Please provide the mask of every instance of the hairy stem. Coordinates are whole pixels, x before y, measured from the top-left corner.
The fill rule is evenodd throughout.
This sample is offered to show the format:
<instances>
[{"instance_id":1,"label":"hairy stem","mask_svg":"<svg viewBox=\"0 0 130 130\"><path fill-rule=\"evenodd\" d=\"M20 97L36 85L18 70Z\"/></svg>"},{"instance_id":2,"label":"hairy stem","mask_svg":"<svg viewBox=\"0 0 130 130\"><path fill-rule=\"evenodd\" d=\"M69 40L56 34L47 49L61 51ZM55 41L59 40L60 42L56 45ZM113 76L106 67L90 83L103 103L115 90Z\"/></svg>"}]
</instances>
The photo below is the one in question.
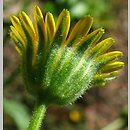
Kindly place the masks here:
<instances>
[{"instance_id":1,"label":"hairy stem","mask_svg":"<svg viewBox=\"0 0 130 130\"><path fill-rule=\"evenodd\" d=\"M28 130L39 130L42 123L42 121L45 115L46 109L46 105L42 104L37 104L37 105L33 113L32 118L27 129Z\"/></svg>"}]
</instances>

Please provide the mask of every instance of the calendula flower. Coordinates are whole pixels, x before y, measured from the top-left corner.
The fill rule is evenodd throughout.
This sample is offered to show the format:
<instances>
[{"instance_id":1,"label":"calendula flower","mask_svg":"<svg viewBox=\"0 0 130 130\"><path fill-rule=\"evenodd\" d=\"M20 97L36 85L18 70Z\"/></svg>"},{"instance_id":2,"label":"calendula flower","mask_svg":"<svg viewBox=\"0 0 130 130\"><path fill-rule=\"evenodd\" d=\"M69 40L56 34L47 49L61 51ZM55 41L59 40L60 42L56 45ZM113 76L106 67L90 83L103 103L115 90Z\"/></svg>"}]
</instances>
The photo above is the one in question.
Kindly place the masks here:
<instances>
[{"instance_id":1,"label":"calendula flower","mask_svg":"<svg viewBox=\"0 0 130 130\"><path fill-rule=\"evenodd\" d=\"M11 29L11 36L14 41L16 49L21 57L21 64L22 72L26 86L27 91L36 98L37 104L36 110L34 112L32 119L28 128L28 130L38 130L40 126L47 105L53 103L63 105L72 103L78 98L87 90L93 86L103 86L109 81L115 79L117 75L119 70L124 66L123 62L117 60L123 56L122 52L118 51L106 52L114 43L114 39L110 37L102 41L99 41L104 33L104 29L100 28L90 33L89 32L93 22L93 18L89 15L82 18L78 21L72 29L70 29L70 20L71 20L69 11L65 9L61 12L56 21L56 23L54 19L52 14L48 12L44 17L39 7L36 5L33 10L34 22L32 22L26 13L22 11L16 16L11 16L11 20L12 24Z\"/></svg>"},{"instance_id":2,"label":"calendula flower","mask_svg":"<svg viewBox=\"0 0 130 130\"><path fill-rule=\"evenodd\" d=\"M78 98L88 89L93 86L103 86L109 81L110 81L116 77L119 70L124 66L124 62L119 62L118 59L122 57L123 54L120 51L106 52L115 42L111 37L99 42L100 39L104 33L104 29L100 28L90 33L89 32L93 22L93 18L89 15L82 18L76 23L74 27L70 31L70 20L71 20L69 11L65 9L62 11L55 22L53 15L49 11L44 17L39 7L35 6L33 11L34 21L33 23L26 13L22 11L16 16L11 16L11 20L12 24L11 29L11 36L15 43L15 47L21 57L22 61L22 71L27 90L28 92L42 102L49 104L51 103L62 104L66 104L74 102Z\"/></svg>"}]
</instances>

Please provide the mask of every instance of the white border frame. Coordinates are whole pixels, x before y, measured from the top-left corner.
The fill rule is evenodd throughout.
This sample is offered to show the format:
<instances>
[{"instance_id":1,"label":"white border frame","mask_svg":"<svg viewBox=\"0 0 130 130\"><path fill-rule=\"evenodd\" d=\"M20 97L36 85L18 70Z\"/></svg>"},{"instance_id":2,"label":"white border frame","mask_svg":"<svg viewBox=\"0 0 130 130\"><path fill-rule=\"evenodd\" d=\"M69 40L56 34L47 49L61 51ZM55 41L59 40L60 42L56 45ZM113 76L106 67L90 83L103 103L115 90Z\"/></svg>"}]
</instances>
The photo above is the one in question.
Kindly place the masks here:
<instances>
[{"instance_id":1,"label":"white border frame","mask_svg":"<svg viewBox=\"0 0 130 130\"><path fill-rule=\"evenodd\" d=\"M0 3L1 7L0 8L0 45L1 43L0 48L0 67L1 65L0 70L0 80L1 78L0 83L0 130L3 130L3 1L1 0Z\"/></svg>"},{"instance_id":2,"label":"white border frame","mask_svg":"<svg viewBox=\"0 0 130 130\"><path fill-rule=\"evenodd\" d=\"M129 85L130 81L129 77L130 73L129 72L130 58L130 51L129 53L130 49L130 44L129 46L130 42L130 28L129 24L130 20L129 14L130 10L130 1L128 0L128 130L130 130L129 124L130 114L129 116L130 112L129 114L130 101L129 103L130 99L129 101L130 98L130 94L129 96L130 92Z\"/></svg>"}]
</instances>

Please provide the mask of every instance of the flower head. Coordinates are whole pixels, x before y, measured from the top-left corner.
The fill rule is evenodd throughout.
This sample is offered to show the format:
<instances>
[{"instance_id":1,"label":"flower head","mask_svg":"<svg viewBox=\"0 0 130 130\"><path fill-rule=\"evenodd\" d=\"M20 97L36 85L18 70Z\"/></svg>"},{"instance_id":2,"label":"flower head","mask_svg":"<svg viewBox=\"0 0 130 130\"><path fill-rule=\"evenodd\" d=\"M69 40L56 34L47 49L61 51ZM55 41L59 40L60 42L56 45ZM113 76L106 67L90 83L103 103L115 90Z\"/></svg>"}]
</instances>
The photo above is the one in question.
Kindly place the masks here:
<instances>
[{"instance_id":1,"label":"flower head","mask_svg":"<svg viewBox=\"0 0 130 130\"><path fill-rule=\"evenodd\" d=\"M90 33L89 32L93 22L93 18L89 15L82 18L76 23L74 27L70 31L70 14L68 10L64 9L60 14L55 22L52 14L48 12L45 17L43 15L39 7L35 6L33 11L34 21L33 23L25 12L21 11L18 16L11 16L11 20L12 24L11 29L11 36L15 43L15 47L22 59L22 71L27 90L30 94L34 96L40 100L47 103L66 104L73 102L82 95L84 91L95 85L99 86L103 86L109 81L110 81L116 77L119 70L124 66L124 62L119 62L118 59L123 55L121 51L106 52L114 43L114 39L111 37L99 42L100 39L104 33L104 29L100 28Z\"/></svg>"}]
</instances>

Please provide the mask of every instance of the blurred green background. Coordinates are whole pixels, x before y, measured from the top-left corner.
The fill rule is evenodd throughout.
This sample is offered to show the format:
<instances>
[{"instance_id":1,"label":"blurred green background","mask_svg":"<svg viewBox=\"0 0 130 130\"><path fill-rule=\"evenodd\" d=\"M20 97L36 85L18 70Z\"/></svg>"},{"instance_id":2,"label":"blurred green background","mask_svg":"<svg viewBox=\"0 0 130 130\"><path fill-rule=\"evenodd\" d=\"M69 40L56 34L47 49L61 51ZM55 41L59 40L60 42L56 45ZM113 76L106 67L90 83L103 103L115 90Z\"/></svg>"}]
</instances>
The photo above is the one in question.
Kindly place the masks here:
<instances>
[{"instance_id":1,"label":"blurred green background","mask_svg":"<svg viewBox=\"0 0 130 130\"><path fill-rule=\"evenodd\" d=\"M40 130L112 130L113 127L116 130L127 130L127 115L128 117L127 108L127 97L128 99L127 87L128 83L127 79L127 56L128 52L127 47L128 37L127 32L128 32L127 28L128 16L127 18L128 8L127 10L128 1L126 0L122 1L122 0L113 1L115 0L81 0L4 0L3 29L4 44L3 42L4 49L4 53L3 57L4 61L4 117L4 130L26 130L29 121L35 104L34 99L26 92L23 80L20 73L20 58L13 46L13 42L10 38L9 33L10 32L9 28L11 24L9 19L10 15L14 14L16 15L21 10L26 11L32 19L32 8L35 3L39 5L44 15L48 11L52 13L56 19L61 11L65 8L69 10L71 14L71 25L75 24L79 19L85 15L89 14L94 17L94 22L92 27L92 31L93 30L99 27L103 27L106 32L102 39L111 36L115 38L116 44L110 50L119 50L123 52L124 56L122 60L126 65L124 69L120 73L117 79L105 86L107 87L97 88L93 88L89 91L85 93L81 99L77 100L75 104L70 105L66 106L62 106L52 105L48 108L46 117L42 126Z\"/></svg>"}]
</instances>

